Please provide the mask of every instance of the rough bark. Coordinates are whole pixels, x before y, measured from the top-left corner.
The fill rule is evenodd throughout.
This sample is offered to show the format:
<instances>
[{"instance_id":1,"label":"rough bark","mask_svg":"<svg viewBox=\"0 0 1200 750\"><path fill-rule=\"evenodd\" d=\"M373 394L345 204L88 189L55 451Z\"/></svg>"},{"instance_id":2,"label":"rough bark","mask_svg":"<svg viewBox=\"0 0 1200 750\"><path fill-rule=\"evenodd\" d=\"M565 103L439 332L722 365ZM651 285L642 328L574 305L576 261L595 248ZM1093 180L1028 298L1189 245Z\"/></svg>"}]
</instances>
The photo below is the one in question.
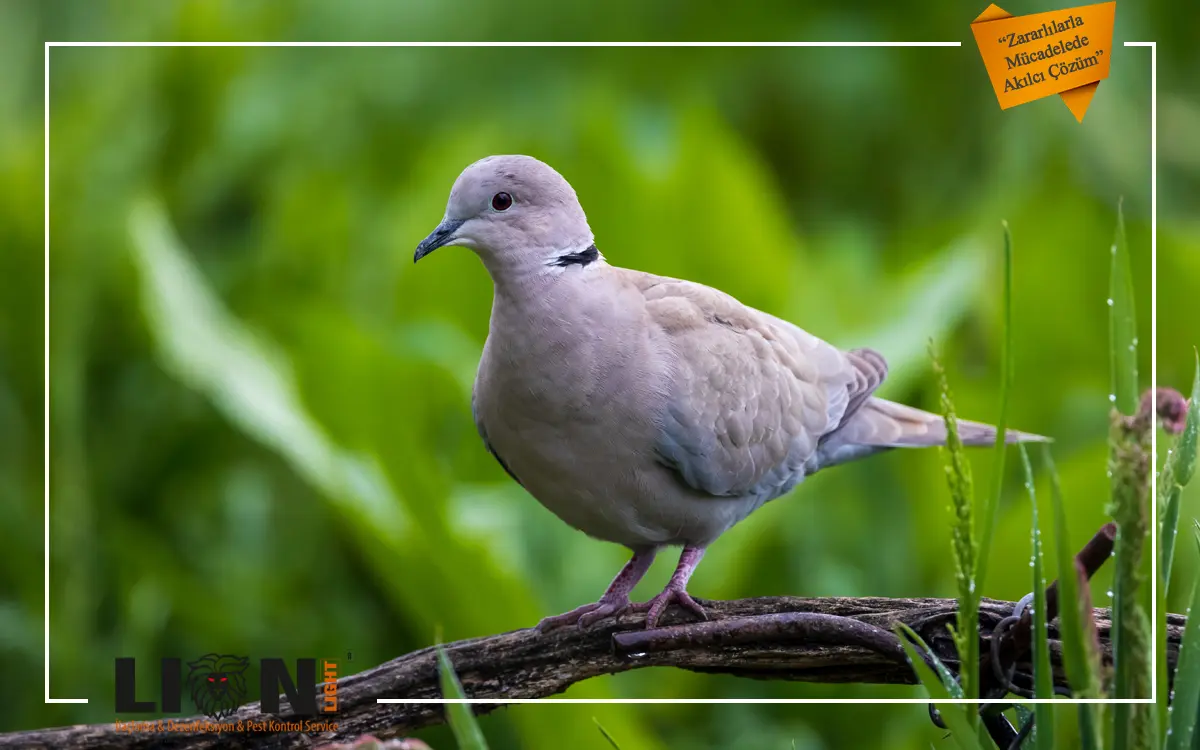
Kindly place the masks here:
<instances>
[{"instance_id":1,"label":"rough bark","mask_svg":"<svg viewBox=\"0 0 1200 750\"><path fill-rule=\"evenodd\" d=\"M529 628L445 645L468 698L497 701L474 706L477 713L486 713L512 700L550 697L587 678L655 665L761 679L835 683L913 683L912 669L896 652L888 634L896 623L904 623L916 631L949 666L956 667L952 642L945 626L955 620L955 599L820 598L775 597L729 601L701 601L715 617L709 623L689 623L678 610L670 611L658 631L640 631L642 616L632 615L604 621L586 632L571 627L543 635ZM293 748L353 739L368 733L380 738L396 737L445 719L442 704L379 704L377 698L434 699L441 697L435 648L426 648L339 680L337 730L320 733L283 732L161 733L121 731L115 724L87 725L0 735L0 748L207 748L212 747ZM1011 614L1012 603L984 599L980 615L981 633L986 641L998 621ZM280 717L262 716L257 703L244 706L223 724L290 718L285 698ZM1183 616L1169 615L1169 663L1173 672L1184 621ZM1097 609L1094 615L1106 657L1110 657L1109 610ZM1052 658L1059 669L1057 631L1051 627ZM1028 665L1018 665L1016 680L1028 677Z\"/></svg>"}]
</instances>

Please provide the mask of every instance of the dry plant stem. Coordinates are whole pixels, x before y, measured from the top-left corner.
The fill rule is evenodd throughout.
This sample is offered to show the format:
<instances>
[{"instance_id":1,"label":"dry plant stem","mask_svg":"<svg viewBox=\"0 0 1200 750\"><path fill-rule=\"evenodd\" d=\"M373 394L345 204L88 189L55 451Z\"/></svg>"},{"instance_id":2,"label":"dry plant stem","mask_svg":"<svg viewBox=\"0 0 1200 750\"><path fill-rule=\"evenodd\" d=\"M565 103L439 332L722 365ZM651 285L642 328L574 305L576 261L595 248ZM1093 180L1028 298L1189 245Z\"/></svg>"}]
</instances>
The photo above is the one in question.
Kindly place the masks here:
<instances>
[{"instance_id":1,"label":"dry plant stem","mask_svg":"<svg viewBox=\"0 0 1200 750\"><path fill-rule=\"evenodd\" d=\"M1030 607L1026 607L1018 618L1011 615L1000 622L995 629L998 634L999 642L994 649L983 649L981 658L982 694L986 697L1001 697L1010 690L998 677L992 665L994 654L998 655L1002 674L1012 670L1014 666L1028 663L1031 657L1033 616ZM1088 581L1111 556L1115 543L1116 525L1111 522L1101 527L1076 556L1075 561L1080 577L1080 585L1086 587ZM1046 589L1047 621L1053 620L1058 615L1058 581L1054 580ZM1106 648L1103 652L1107 660L1111 655Z\"/></svg>"},{"instance_id":2,"label":"dry plant stem","mask_svg":"<svg viewBox=\"0 0 1200 750\"><path fill-rule=\"evenodd\" d=\"M989 735L998 748L1006 749L1010 747L1018 735L1017 730L1012 726L1004 715L1000 713L982 715L981 720Z\"/></svg>"},{"instance_id":3,"label":"dry plant stem","mask_svg":"<svg viewBox=\"0 0 1200 750\"><path fill-rule=\"evenodd\" d=\"M498 700L498 704L474 705L477 714L489 712L511 699L550 697L587 678L645 667L662 666L755 678L833 683L911 683L914 678L911 666L887 653L890 648L872 627L889 632L896 623L907 623L952 670L958 665L946 625L954 621L957 605L954 599L804 598L780 597L726 601L701 601L714 621L696 623L676 606L669 609L663 619L668 636L650 639L656 650L636 656L619 653L613 636L645 638L643 615L631 614L607 620L588 630L565 628L544 635L529 629L451 643L445 647L468 697ZM338 731L315 735L242 733L169 735L121 731L110 724L51 729L0 736L0 748L214 748L218 747L287 748L354 739L366 734L390 739L445 720L444 706L433 704L377 704L376 698L441 698L435 649L428 647L339 681ZM984 599L979 613L984 637L1012 611L1013 603ZM1184 623L1183 616L1170 615L1168 625L1168 662L1174 666ZM1105 654L1110 652L1108 610L1094 610ZM228 721L262 720L257 703L244 706ZM731 641L722 641L720 620L752 620L729 634ZM1030 675L1019 669L1013 679L1028 685ZM1060 644L1054 639L1050 648L1057 667ZM1065 676L1057 670L1056 683L1065 684ZM843 622L842 617L870 627Z\"/></svg>"},{"instance_id":4,"label":"dry plant stem","mask_svg":"<svg viewBox=\"0 0 1200 750\"><path fill-rule=\"evenodd\" d=\"M1031 609L1027 607L1013 624L1003 620L997 629L999 642L993 652L999 656L1000 670L992 668L993 654L985 650L981 659L984 695L1000 695L1007 688L995 672L1005 673L1015 665L1028 662L1031 656L1033 619ZM1178 391L1165 387L1145 391L1139 405L1138 413L1132 417L1126 417L1129 429L1150 429L1150 422L1156 414L1164 429L1173 434L1181 433L1186 421L1188 402ZM1076 566L1080 573L1081 591L1087 592L1086 583L1113 553L1117 532L1117 525L1111 522L1104 525L1076 556ZM1056 579L1046 590L1047 620L1052 620L1058 615L1058 583ZM1105 659L1111 659L1111 654L1105 650Z\"/></svg>"}]
</instances>

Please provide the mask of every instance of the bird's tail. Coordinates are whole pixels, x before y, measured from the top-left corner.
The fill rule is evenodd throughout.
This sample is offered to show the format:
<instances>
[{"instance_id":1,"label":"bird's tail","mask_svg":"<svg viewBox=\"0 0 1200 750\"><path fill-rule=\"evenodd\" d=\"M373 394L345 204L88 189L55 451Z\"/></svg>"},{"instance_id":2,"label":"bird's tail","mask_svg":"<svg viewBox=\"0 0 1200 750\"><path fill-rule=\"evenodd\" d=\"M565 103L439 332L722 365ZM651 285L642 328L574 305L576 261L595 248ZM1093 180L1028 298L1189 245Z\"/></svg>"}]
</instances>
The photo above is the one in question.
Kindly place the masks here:
<instances>
[{"instance_id":1,"label":"bird's tail","mask_svg":"<svg viewBox=\"0 0 1200 750\"><path fill-rule=\"evenodd\" d=\"M923 447L945 445L947 437L946 425L942 416L879 398L870 398L854 415L820 446L821 466L825 467L858 458L891 448L906 447ZM958 435L965 446L985 446L995 444L996 428L991 425L959 419L957 423ZM1006 428L1005 443L1030 442L1050 442L1049 438Z\"/></svg>"}]
</instances>

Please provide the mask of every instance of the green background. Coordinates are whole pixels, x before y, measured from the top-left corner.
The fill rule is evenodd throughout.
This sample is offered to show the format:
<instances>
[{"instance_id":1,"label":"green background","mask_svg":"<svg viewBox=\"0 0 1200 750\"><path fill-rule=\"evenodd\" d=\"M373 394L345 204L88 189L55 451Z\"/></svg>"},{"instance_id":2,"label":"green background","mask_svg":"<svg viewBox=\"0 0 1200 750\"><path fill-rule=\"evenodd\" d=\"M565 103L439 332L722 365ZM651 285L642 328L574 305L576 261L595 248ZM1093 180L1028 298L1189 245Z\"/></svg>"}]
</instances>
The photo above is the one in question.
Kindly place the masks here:
<instances>
[{"instance_id":1,"label":"green background","mask_svg":"<svg viewBox=\"0 0 1200 750\"><path fill-rule=\"evenodd\" d=\"M598 597L626 553L565 527L509 480L481 446L470 417L469 388L487 327L490 281L469 251L447 249L414 268L411 250L440 219L450 184L465 165L489 153L529 153L552 164L574 184L609 262L711 284L844 347L874 346L892 365L882 396L935 409L927 340L942 350L961 417L992 421L998 415L1001 220L1008 220L1015 242L1013 427L1052 436L1077 547L1105 520L1108 254L1123 195L1138 303L1142 384L1150 384L1150 50L1115 47L1112 68L1081 125L1055 97L1000 112L967 26L979 9L952 2L758 5L609 2L598 13L537 0L458 3L3 2L0 13L0 503L0 662L10 688L0 706L0 730L113 720L113 657L136 655L144 685L158 657L222 652L289 657L353 653L351 672L434 642L505 632ZM690 586L696 596L953 596L948 497L937 450L892 453L821 474L736 527L712 547ZM626 748L925 748L943 741L921 705L515 706L481 720L493 748L606 748L593 716ZM1117 40L1159 40L1158 380L1181 389L1190 384L1200 280L1196 79L1196 9L1167 14L1129 3L1117 9ZM43 705L43 40L287 40L492 39L763 39L964 41L951 49L429 49L72 48L51 51L50 386L53 695L91 698L89 705ZM918 697L917 688L769 683L653 669L585 682L568 697ZM1013 600L1030 590L1028 502L1011 460L985 595ZM644 599L664 584L674 560L665 555L635 595ZM976 484L990 487L991 454L975 453ZM1195 556L1184 542L1176 575L1191 581ZM448 731L421 732L436 749L453 747ZM1191 488L1182 518L1200 515L1200 493ZM1025 1L1004 6L1017 15L1048 9Z\"/></svg>"}]
</instances>

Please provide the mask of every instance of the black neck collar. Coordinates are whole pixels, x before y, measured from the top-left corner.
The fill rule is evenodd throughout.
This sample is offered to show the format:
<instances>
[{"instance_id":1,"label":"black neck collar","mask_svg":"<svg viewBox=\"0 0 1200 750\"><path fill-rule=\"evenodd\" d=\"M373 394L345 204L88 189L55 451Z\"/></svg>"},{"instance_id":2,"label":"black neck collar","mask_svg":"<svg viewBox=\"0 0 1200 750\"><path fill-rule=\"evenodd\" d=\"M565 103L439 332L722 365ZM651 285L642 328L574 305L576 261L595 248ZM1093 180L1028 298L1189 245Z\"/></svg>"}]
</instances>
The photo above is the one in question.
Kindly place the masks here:
<instances>
[{"instance_id":1,"label":"black neck collar","mask_svg":"<svg viewBox=\"0 0 1200 750\"><path fill-rule=\"evenodd\" d=\"M585 266L595 261L599 258L599 251L593 243L583 250L576 252L568 253L557 257L550 261L549 265L561 267L566 267L575 265L580 266Z\"/></svg>"}]
</instances>

